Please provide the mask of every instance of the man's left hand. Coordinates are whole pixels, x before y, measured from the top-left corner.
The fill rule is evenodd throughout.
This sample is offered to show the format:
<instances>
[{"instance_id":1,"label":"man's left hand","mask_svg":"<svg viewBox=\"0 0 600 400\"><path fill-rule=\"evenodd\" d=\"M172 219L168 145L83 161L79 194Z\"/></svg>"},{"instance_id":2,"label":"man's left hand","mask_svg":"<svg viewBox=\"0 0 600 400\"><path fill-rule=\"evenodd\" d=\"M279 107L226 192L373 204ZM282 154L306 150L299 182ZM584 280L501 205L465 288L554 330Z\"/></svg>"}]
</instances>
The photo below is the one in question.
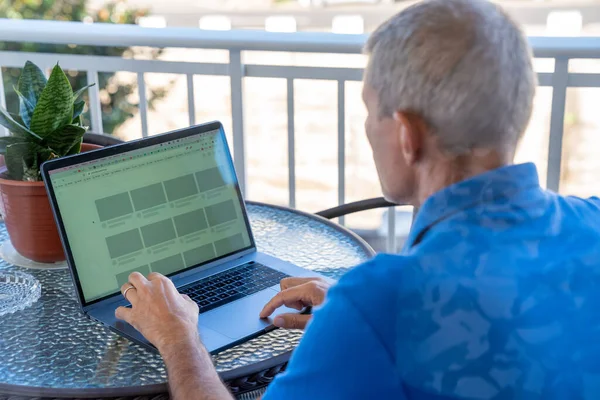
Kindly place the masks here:
<instances>
[{"instance_id":1,"label":"man's left hand","mask_svg":"<svg viewBox=\"0 0 600 400\"><path fill-rule=\"evenodd\" d=\"M198 341L199 335L197 326L199 311L198 306L187 296L180 294L169 279L158 273L150 273L147 278L138 272L133 272L129 277L129 282L122 286L121 290L122 294L127 290L126 297L131 304L132 308L118 307L115 313L116 317L129 323L135 328L162 353L165 346L184 341L191 343Z\"/></svg>"}]
</instances>

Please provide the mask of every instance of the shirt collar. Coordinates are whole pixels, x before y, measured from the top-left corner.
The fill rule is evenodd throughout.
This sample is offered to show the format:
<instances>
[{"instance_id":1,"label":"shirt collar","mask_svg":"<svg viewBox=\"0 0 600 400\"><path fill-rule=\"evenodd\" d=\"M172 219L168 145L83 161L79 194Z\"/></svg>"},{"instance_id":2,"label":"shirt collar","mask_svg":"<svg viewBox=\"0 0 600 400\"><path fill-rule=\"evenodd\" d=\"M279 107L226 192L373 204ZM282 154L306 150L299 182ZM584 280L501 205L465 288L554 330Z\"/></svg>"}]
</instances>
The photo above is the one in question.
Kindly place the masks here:
<instances>
[{"instance_id":1,"label":"shirt collar","mask_svg":"<svg viewBox=\"0 0 600 400\"><path fill-rule=\"evenodd\" d=\"M503 167L478 175L445 188L429 197L423 204L417 214L405 245L404 250L408 249L418 242L427 230L437 223L461 211L479 204L490 203L502 198L513 197L516 193L539 186L539 180L536 167L533 162Z\"/></svg>"}]
</instances>

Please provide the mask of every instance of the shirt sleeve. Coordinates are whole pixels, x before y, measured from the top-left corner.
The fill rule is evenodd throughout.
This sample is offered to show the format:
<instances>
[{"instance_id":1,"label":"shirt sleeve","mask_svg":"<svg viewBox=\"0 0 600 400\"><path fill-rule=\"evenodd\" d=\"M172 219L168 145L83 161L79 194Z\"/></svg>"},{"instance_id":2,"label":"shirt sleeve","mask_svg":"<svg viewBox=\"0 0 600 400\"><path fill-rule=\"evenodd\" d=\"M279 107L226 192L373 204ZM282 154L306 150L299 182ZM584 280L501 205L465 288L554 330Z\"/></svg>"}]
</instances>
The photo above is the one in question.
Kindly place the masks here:
<instances>
[{"instance_id":1,"label":"shirt sleeve","mask_svg":"<svg viewBox=\"0 0 600 400\"><path fill-rule=\"evenodd\" d=\"M292 357L285 373L277 377L269 387L263 400L286 399L290 400L345 399L368 399L393 398L401 400L405 399L395 368L392 357L373 328L341 288L335 287L331 289L324 307L317 311L302 340Z\"/></svg>"}]
</instances>

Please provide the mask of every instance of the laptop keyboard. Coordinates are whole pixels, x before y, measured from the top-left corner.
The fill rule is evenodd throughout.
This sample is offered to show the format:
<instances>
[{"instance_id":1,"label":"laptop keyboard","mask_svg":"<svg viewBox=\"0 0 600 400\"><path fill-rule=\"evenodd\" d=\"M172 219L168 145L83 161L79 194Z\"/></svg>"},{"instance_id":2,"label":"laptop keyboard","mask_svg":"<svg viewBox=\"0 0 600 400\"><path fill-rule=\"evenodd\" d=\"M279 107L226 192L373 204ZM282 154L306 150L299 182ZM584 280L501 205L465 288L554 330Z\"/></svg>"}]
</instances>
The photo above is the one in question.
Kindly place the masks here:
<instances>
[{"instance_id":1,"label":"laptop keyboard","mask_svg":"<svg viewBox=\"0 0 600 400\"><path fill-rule=\"evenodd\" d=\"M255 262L250 262L239 266L201 280L179 289L180 293L188 295L192 300L198 304L201 313L211 310L260 291L277 284L288 275Z\"/></svg>"}]
</instances>

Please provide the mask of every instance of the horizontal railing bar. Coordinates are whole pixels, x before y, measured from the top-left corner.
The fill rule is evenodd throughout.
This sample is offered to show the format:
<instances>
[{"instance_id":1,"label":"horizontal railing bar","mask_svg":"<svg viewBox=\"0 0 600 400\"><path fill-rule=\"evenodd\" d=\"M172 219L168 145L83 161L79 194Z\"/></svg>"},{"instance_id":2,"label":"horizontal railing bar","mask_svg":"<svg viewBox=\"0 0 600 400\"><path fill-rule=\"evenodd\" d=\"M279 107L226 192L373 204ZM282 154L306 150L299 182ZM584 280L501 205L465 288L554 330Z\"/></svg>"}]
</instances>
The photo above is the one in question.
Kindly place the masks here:
<instances>
[{"instance_id":1,"label":"horizontal railing bar","mask_svg":"<svg viewBox=\"0 0 600 400\"><path fill-rule=\"evenodd\" d=\"M539 58L566 58L575 59L580 58L585 59L589 58L594 59L600 58L600 37L529 37L528 39L530 44L533 49L534 57Z\"/></svg>"},{"instance_id":2,"label":"horizontal railing bar","mask_svg":"<svg viewBox=\"0 0 600 400\"><path fill-rule=\"evenodd\" d=\"M552 85L553 77L552 79L553 73L538 73L538 86L547 87Z\"/></svg>"},{"instance_id":3,"label":"horizontal railing bar","mask_svg":"<svg viewBox=\"0 0 600 400\"><path fill-rule=\"evenodd\" d=\"M600 74L594 73L569 73L567 80L567 87L572 88L595 88L600 87ZM553 73L539 73L538 76L539 86L548 87L553 87Z\"/></svg>"},{"instance_id":4,"label":"horizontal railing bar","mask_svg":"<svg viewBox=\"0 0 600 400\"><path fill-rule=\"evenodd\" d=\"M583 88L588 87L600 87L600 74L573 73L568 74L567 87L578 87Z\"/></svg>"},{"instance_id":5,"label":"horizontal railing bar","mask_svg":"<svg viewBox=\"0 0 600 400\"><path fill-rule=\"evenodd\" d=\"M261 65L246 65L246 77L276 78L295 79L333 80L356 81L361 81L363 76L363 69L357 68L314 67L298 66L283 66Z\"/></svg>"},{"instance_id":6,"label":"horizontal railing bar","mask_svg":"<svg viewBox=\"0 0 600 400\"><path fill-rule=\"evenodd\" d=\"M368 35L343 35L325 32L305 32L285 33L248 30L214 31L191 28L172 28L156 29L127 24L106 24L100 23L86 24L78 22L31 20L0 19L0 37L4 41L124 47L137 46L219 49L235 50L332 53L361 53ZM600 58L600 37L530 37L529 40L536 58Z\"/></svg>"},{"instance_id":7,"label":"horizontal railing bar","mask_svg":"<svg viewBox=\"0 0 600 400\"><path fill-rule=\"evenodd\" d=\"M29 20L0 19L0 39L9 42L27 42L100 46L128 47L133 46L220 49L235 50L314 52L345 53L361 53L367 35L342 35L330 33L306 32L284 33L249 30L212 31L193 28L147 28L129 24L107 24L101 23L85 24L80 22Z\"/></svg>"},{"instance_id":8,"label":"horizontal railing bar","mask_svg":"<svg viewBox=\"0 0 600 400\"><path fill-rule=\"evenodd\" d=\"M209 63L175 62L171 61L151 60L140 60L115 57L46 53L14 52L0 52L0 66L20 68L29 60L35 63L46 63L51 65L59 62L62 68L78 70L84 71L89 70L97 70L101 72L118 72L122 71L129 72L188 74L211 75L215 75L222 76L229 75L229 64Z\"/></svg>"},{"instance_id":9,"label":"horizontal railing bar","mask_svg":"<svg viewBox=\"0 0 600 400\"><path fill-rule=\"evenodd\" d=\"M155 60L140 60L115 57L63 54L19 52L0 52L0 66L19 68L23 66L27 60L42 64L51 65L57 62L64 68L84 71L95 70L100 66L100 72L121 72L166 73L192 75L229 76L229 64L180 62ZM359 68L326 67L296 66L245 65L245 77L330 80L362 81L363 69ZM571 73L569 79L569 86L580 87L600 87L600 74L575 74ZM552 73L538 73L539 86L552 86Z\"/></svg>"}]
</instances>

